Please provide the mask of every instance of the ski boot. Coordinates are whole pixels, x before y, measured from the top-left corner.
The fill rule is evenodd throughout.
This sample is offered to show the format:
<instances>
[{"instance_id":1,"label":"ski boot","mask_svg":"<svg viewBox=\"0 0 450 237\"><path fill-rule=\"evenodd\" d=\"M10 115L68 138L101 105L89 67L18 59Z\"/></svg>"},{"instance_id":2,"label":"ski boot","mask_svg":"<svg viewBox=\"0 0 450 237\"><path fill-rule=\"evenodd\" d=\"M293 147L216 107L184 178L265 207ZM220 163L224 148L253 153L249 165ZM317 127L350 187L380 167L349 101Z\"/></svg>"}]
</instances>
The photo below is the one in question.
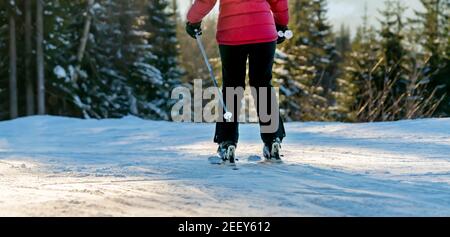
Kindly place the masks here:
<instances>
[{"instance_id":1,"label":"ski boot","mask_svg":"<svg viewBox=\"0 0 450 237\"><path fill-rule=\"evenodd\" d=\"M265 144L263 151L264 156L267 161L276 162L276 163L280 163L282 162L280 152L281 154L281 140L278 138L273 141L273 142L269 144Z\"/></svg>"},{"instance_id":2,"label":"ski boot","mask_svg":"<svg viewBox=\"0 0 450 237\"><path fill-rule=\"evenodd\" d=\"M236 163L235 150L236 152L236 144L233 142L223 142L219 145L218 152L218 156L223 160L221 161L225 164L228 163L231 165L235 165Z\"/></svg>"}]
</instances>

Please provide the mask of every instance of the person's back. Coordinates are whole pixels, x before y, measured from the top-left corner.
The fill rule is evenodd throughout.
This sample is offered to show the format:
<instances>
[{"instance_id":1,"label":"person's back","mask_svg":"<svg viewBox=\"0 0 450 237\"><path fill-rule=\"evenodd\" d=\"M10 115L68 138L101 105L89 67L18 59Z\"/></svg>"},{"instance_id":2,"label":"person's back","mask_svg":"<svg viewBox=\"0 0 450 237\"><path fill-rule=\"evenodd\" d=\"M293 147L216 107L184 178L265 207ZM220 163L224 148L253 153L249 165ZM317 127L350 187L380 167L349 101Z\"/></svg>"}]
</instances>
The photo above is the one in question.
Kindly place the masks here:
<instances>
[{"instance_id":1,"label":"person's back","mask_svg":"<svg viewBox=\"0 0 450 237\"><path fill-rule=\"evenodd\" d=\"M275 41L278 37L275 24L285 26L289 22L288 5L287 0L220 0L219 18L218 22L217 37L219 44L226 45L237 45L258 43ZM189 22L194 23L200 22L211 10L218 0L197 0L189 12L187 18Z\"/></svg>"}]
</instances>

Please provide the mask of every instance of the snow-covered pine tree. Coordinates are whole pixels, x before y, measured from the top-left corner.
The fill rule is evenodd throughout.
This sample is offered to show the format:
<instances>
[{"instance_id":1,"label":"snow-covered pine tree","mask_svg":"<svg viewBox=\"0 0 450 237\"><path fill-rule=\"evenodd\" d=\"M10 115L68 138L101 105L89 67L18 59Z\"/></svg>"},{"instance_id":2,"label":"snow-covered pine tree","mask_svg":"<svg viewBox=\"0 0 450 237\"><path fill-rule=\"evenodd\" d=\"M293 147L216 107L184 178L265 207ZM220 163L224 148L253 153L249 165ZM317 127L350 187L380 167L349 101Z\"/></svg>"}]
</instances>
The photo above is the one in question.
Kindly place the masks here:
<instances>
[{"instance_id":1,"label":"snow-covered pine tree","mask_svg":"<svg viewBox=\"0 0 450 237\"><path fill-rule=\"evenodd\" d=\"M287 49L285 54L283 51L277 51L276 58L275 60L277 65L274 70L276 86L278 86L280 90L280 107L282 116L288 121L309 121L321 119L325 113L322 105L326 103L326 99L320 95L324 92L321 87L314 84L315 67L306 66L306 62L305 59L300 57L301 47L295 46L294 47Z\"/></svg>"},{"instance_id":2,"label":"snow-covered pine tree","mask_svg":"<svg viewBox=\"0 0 450 237\"><path fill-rule=\"evenodd\" d=\"M102 17L101 23L101 29L96 32L102 34L97 44L103 50L107 50L102 54L113 64L103 66L100 70L101 73L105 73L109 77L115 99L117 99L117 103L112 103L119 111L120 116L132 114L147 118L160 119L168 119L168 114L164 107L165 102L159 93L164 84L164 80L159 70L155 66L148 63L149 59L154 58L151 45L146 38L151 34L144 29L145 23L145 8L142 8L142 1L117 1L105 0L104 4L108 13L106 18Z\"/></svg>"},{"instance_id":3,"label":"snow-covered pine tree","mask_svg":"<svg viewBox=\"0 0 450 237\"><path fill-rule=\"evenodd\" d=\"M176 9L172 8L168 0L152 0L148 2L147 11L147 17L144 28L150 34L147 40L150 45L152 45L152 52L155 57L149 61L150 64L155 66L160 70L167 85L172 84L172 81L178 82L182 73L178 65L178 57L179 43L177 39L176 24Z\"/></svg>"},{"instance_id":4,"label":"snow-covered pine tree","mask_svg":"<svg viewBox=\"0 0 450 237\"><path fill-rule=\"evenodd\" d=\"M281 111L286 120L290 121L301 120L307 121L316 120L326 120L329 107L325 92L322 86L327 69L327 65L331 64L331 60L326 53L329 45L326 39L329 33L322 10L322 1L297 0L290 2L291 16L292 18L290 27L294 34L294 38L284 43L281 49L277 54L275 73L275 80L280 88L280 105ZM319 42L312 42L315 40Z\"/></svg>"},{"instance_id":5,"label":"snow-covered pine tree","mask_svg":"<svg viewBox=\"0 0 450 237\"><path fill-rule=\"evenodd\" d=\"M146 118L167 119L167 113L161 104L161 96L159 92L163 86L163 79L159 70L147 62L153 57L152 48L147 39L151 34L144 29L145 20L144 1L81 0L76 1L57 1L47 7L47 21L49 25L49 33L46 38L47 61L51 84L52 108L60 108L51 112L57 114L98 118L121 117L131 114Z\"/></svg>"},{"instance_id":6,"label":"snow-covered pine tree","mask_svg":"<svg viewBox=\"0 0 450 237\"><path fill-rule=\"evenodd\" d=\"M130 76L129 71L133 65L135 59L129 51L129 41L126 40L133 28L129 28L137 17L135 10L131 8L129 1L121 1L103 0L95 3L92 10L94 15L92 24L91 34L87 46L86 59L90 66L85 68L87 71L87 79L79 81L80 96L76 100L80 107L85 108L83 112L86 116L99 118L122 117L137 111L132 88L128 86L128 81Z\"/></svg>"},{"instance_id":7,"label":"snow-covered pine tree","mask_svg":"<svg viewBox=\"0 0 450 237\"><path fill-rule=\"evenodd\" d=\"M87 0L65 1L55 1L47 0L45 6L45 44L46 65L47 91L48 96L47 105L47 111L49 114L70 116L82 116L83 107L78 104L76 98L80 98L84 94L80 94L79 85L75 79L77 60L76 58L82 30L85 17L89 14L88 11ZM85 80L87 76L86 73L78 72L80 81Z\"/></svg>"},{"instance_id":8,"label":"snow-covered pine tree","mask_svg":"<svg viewBox=\"0 0 450 237\"><path fill-rule=\"evenodd\" d=\"M167 111L169 111L171 106L170 100L171 90L181 84L181 77L183 73L178 63L179 51L179 43L177 37L177 5L168 0L150 0L147 4L147 17L143 29L150 34L146 39L151 46L152 57L148 57L146 63L155 67L158 68L162 75L163 81L163 86L159 87L158 96L160 100L159 102L155 101L156 103Z\"/></svg>"},{"instance_id":9,"label":"snow-covered pine tree","mask_svg":"<svg viewBox=\"0 0 450 237\"><path fill-rule=\"evenodd\" d=\"M103 118L112 117L111 113L114 113L117 108L112 106L110 102L114 96L109 96L113 91L109 86L107 76L96 70L104 63L107 64L111 62L97 59L109 53L102 54L104 48L96 43L102 31L97 32L103 15L107 19L107 9L101 5L102 1L76 0L78 1L50 1L46 3L46 18L45 18L47 33L45 37L46 62L47 66L46 74L48 78L49 110L49 114L80 116L87 118ZM90 25L87 30L88 30L87 50L80 56L80 48L86 24L89 19ZM106 47L108 41L111 41L110 36L104 35L105 42L100 42Z\"/></svg>"}]
</instances>

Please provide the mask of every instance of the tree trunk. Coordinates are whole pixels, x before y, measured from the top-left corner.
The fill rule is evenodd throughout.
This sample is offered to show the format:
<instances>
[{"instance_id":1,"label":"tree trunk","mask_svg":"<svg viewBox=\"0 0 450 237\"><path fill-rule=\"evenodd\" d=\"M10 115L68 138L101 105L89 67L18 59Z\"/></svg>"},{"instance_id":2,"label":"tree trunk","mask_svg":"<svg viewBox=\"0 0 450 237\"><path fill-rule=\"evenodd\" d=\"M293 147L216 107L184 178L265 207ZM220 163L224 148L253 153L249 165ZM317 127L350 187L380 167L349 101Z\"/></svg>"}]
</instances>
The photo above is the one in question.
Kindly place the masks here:
<instances>
[{"instance_id":1,"label":"tree trunk","mask_svg":"<svg viewBox=\"0 0 450 237\"><path fill-rule=\"evenodd\" d=\"M16 37L16 30L15 17L13 12L10 13L9 22L10 38L9 42L10 54L10 59L9 82L10 105L10 119L14 119L18 117L18 113L17 82L17 60Z\"/></svg>"},{"instance_id":2,"label":"tree trunk","mask_svg":"<svg viewBox=\"0 0 450 237\"><path fill-rule=\"evenodd\" d=\"M77 58L77 64L73 80L76 81L78 80L79 72L81 65L85 52L89 35L90 29L91 28L92 16L90 13L92 7L94 3L94 0L89 0L88 2L87 11L87 15L86 20L84 25L83 34L81 38L80 45L78 49Z\"/></svg>"},{"instance_id":3,"label":"tree trunk","mask_svg":"<svg viewBox=\"0 0 450 237\"><path fill-rule=\"evenodd\" d=\"M45 89L44 66L44 62L43 39L44 30L43 21L43 0L36 0L36 26L37 30L36 34L37 43L36 48L37 60L36 58L37 68L37 90L38 110L38 114L41 115L45 114Z\"/></svg>"},{"instance_id":4,"label":"tree trunk","mask_svg":"<svg viewBox=\"0 0 450 237\"><path fill-rule=\"evenodd\" d=\"M25 0L25 73L26 93L27 111L27 115L30 116L34 114L35 112L34 89L35 88L32 77L31 61L32 55L32 27L31 0Z\"/></svg>"}]
</instances>

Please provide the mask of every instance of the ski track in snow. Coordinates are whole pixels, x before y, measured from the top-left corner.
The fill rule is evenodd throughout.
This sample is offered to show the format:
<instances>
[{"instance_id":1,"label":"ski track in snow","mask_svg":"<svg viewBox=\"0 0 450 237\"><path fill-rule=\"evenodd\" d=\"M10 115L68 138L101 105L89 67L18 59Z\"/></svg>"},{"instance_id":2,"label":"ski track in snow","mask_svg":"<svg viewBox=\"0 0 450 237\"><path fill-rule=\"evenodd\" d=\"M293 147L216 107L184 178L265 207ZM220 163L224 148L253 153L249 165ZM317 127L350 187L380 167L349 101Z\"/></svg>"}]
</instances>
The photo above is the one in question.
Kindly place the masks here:
<instances>
[{"instance_id":1,"label":"ski track in snow","mask_svg":"<svg viewBox=\"0 0 450 237\"><path fill-rule=\"evenodd\" d=\"M248 157L261 154L262 147L256 125L241 125L241 142L238 146L239 170L235 171L228 167L209 165L207 158L214 154L216 147L211 141L215 125L147 121L132 117L113 120L84 120L46 116L35 116L0 123L0 216L450 216L450 119L432 119L369 124L317 123L287 123L288 136L283 144L284 164L262 164L249 161Z\"/></svg>"}]
</instances>

